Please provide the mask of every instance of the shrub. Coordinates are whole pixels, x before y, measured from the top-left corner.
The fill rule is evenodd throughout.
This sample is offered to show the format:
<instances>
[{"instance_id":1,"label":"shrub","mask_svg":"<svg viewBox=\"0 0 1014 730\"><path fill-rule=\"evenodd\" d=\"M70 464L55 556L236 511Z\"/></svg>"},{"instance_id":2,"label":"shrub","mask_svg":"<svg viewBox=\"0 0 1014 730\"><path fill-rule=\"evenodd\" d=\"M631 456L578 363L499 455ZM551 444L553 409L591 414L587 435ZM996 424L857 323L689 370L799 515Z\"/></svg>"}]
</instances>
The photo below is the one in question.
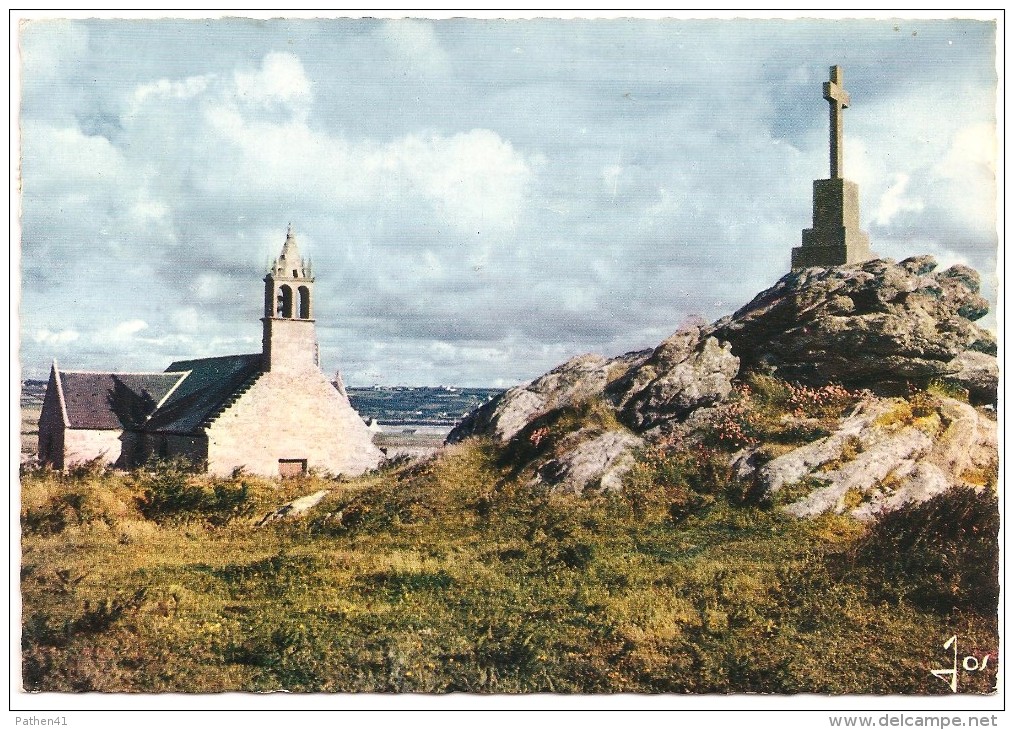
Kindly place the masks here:
<instances>
[{"instance_id":1,"label":"shrub","mask_svg":"<svg viewBox=\"0 0 1014 730\"><path fill-rule=\"evenodd\" d=\"M788 383L776 377L751 373L744 383L739 384L730 402L718 409L711 425L706 431L705 440L710 445L730 451L763 443L801 444L826 436L829 432L830 423L842 417L866 395L866 391L851 391L841 386L833 384L816 388Z\"/></svg>"},{"instance_id":2,"label":"shrub","mask_svg":"<svg viewBox=\"0 0 1014 730\"><path fill-rule=\"evenodd\" d=\"M967 468L961 475L962 480L971 485L979 487L995 487L997 485L999 473L999 463L997 458L993 457L985 465L974 465Z\"/></svg>"},{"instance_id":3,"label":"shrub","mask_svg":"<svg viewBox=\"0 0 1014 730\"><path fill-rule=\"evenodd\" d=\"M731 470L727 455L718 450L700 446L687 446L677 442L668 441L656 444L644 450L626 482L624 496L634 511L640 518L666 516L676 524L690 516L706 510L714 503L714 495L726 493L731 482Z\"/></svg>"},{"instance_id":4,"label":"shrub","mask_svg":"<svg viewBox=\"0 0 1014 730\"><path fill-rule=\"evenodd\" d=\"M684 490L674 490L670 497L671 501L668 508L669 517L674 524L678 524L693 515L704 511L714 503L715 499L712 495L704 495L683 489Z\"/></svg>"},{"instance_id":5,"label":"shrub","mask_svg":"<svg viewBox=\"0 0 1014 730\"><path fill-rule=\"evenodd\" d=\"M383 479L374 474L363 487L357 490L338 490L338 497L326 514L308 520L311 532L335 536L384 531L408 525L423 524L438 516L464 518L466 510L485 519L491 517L503 500L500 474L491 468L493 445L488 439L472 438L443 452L440 458L414 462L385 473Z\"/></svg>"},{"instance_id":6,"label":"shrub","mask_svg":"<svg viewBox=\"0 0 1014 730\"><path fill-rule=\"evenodd\" d=\"M793 393L790 384L776 377L755 373L751 373L747 376L746 383L753 398L759 406L781 411L786 411Z\"/></svg>"},{"instance_id":7,"label":"shrub","mask_svg":"<svg viewBox=\"0 0 1014 730\"><path fill-rule=\"evenodd\" d=\"M748 397L742 400L733 402L718 410L712 421L705 430L704 440L707 444L730 451L734 451L749 446L756 445L758 441L757 434L758 430L757 417L751 408Z\"/></svg>"},{"instance_id":8,"label":"shrub","mask_svg":"<svg viewBox=\"0 0 1014 730\"><path fill-rule=\"evenodd\" d=\"M941 428L942 423L939 411L941 404L940 398L929 391L912 390L907 398L899 399L890 410L880 415L875 421L875 425L894 430L910 426L914 426L932 436Z\"/></svg>"},{"instance_id":9,"label":"shrub","mask_svg":"<svg viewBox=\"0 0 1014 730\"><path fill-rule=\"evenodd\" d=\"M999 556L998 538L999 514L996 493L990 489L953 488L921 504L911 504L880 517L857 549L855 558L858 563L870 567L882 580L884 589L908 595L919 605L942 612L968 609L987 615L995 615L999 594L998 576Z\"/></svg>"},{"instance_id":10,"label":"shrub","mask_svg":"<svg viewBox=\"0 0 1014 730\"><path fill-rule=\"evenodd\" d=\"M71 480L78 480L99 478L107 472L107 462L103 454L90 460L83 462L77 462L70 465L67 471L67 476Z\"/></svg>"},{"instance_id":11,"label":"shrub","mask_svg":"<svg viewBox=\"0 0 1014 730\"><path fill-rule=\"evenodd\" d=\"M936 413L937 408L940 404L939 399L932 393L928 391L918 391L909 397L909 401L914 419L925 418L929 417Z\"/></svg>"},{"instance_id":12,"label":"shrub","mask_svg":"<svg viewBox=\"0 0 1014 730\"><path fill-rule=\"evenodd\" d=\"M841 455L841 459L845 462L853 460L863 451L864 447L862 440L857 436L853 435L849 435L845 440L842 446Z\"/></svg>"},{"instance_id":13,"label":"shrub","mask_svg":"<svg viewBox=\"0 0 1014 730\"><path fill-rule=\"evenodd\" d=\"M392 490L385 489L365 490L341 501L334 510L310 522L312 530L326 534L347 534L353 532L382 530L397 526L415 523L429 518L436 514L435 506L430 498L432 494L429 488L422 487L417 481L402 489Z\"/></svg>"},{"instance_id":14,"label":"shrub","mask_svg":"<svg viewBox=\"0 0 1014 730\"><path fill-rule=\"evenodd\" d=\"M941 397L946 397L965 402L969 402L969 390L954 382L948 380L934 379L927 385L926 390L929 394Z\"/></svg>"},{"instance_id":15,"label":"shrub","mask_svg":"<svg viewBox=\"0 0 1014 730\"><path fill-rule=\"evenodd\" d=\"M455 581L445 570L411 572L395 570L375 574L366 577L365 582L369 585L375 586L387 592L389 600L397 601L414 592L431 591L439 592L450 588Z\"/></svg>"},{"instance_id":16,"label":"shrub","mask_svg":"<svg viewBox=\"0 0 1014 730\"><path fill-rule=\"evenodd\" d=\"M142 494L138 501L141 512L146 518L161 521L171 520L206 519L214 524L222 524L237 516L250 514L253 506L249 501L249 490L245 480L236 485L233 480L217 481L195 474L193 464L180 460L153 463L134 475Z\"/></svg>"},{"instance_id":17,"label":"shrub","mask_svg":"<svg viewBox=\"0 0 1014 730\"><path fill-rule=\"evenodd\" d=\"M787 404L788 409L797 416L824 419L835 419L841 417L856 404L862 394L851 391L837 384L830 384L815 388L802 385L789 385L791 394Z\"/></svg>"},{"instance_id":18,"label":"shrub","mask_svg":"<svg viewBox=\"0 0 1014 730\"><path fill-rule=\"evenodd\" d=\"M748 376L746 381L752 398L759 407L772 411L792 414L801 418L833 419L841 417L861 399L866 396L866 391L852 391L838 384L832 383L817 387L790 383L775 377L753 373Z\"/></svg>"},{"instance_id":19,"label":"shrub","mask_svg":"<svg viewBox=\"0 0 1014 730\"><path fill-rule=\"evenodd\" d=\"M146 594L146 589L142 588L135 591L132 596L116 595L110 598L106 598L93 605L90 601L85 600L83 614L74 621L68 633L74 634L81 633L100 633L105 631L126 613L135 610L143 604Z\"/></svg>"},{"instance_id":20,"label":"shrub","mask_svg":"<svg viewBox=\"0 0 1014 730\"><path fill-rule=\"evenodd\" d=\"M517 475L536 458L552 453L559 443L571 434L581 429L590 429L600 433L613 430L623 429L614 411L601 396L596 396L577 403L555 409L533 420L514 436L506 447L500 452L496 461L497 466L511 471L512 475Z\"/></svg>"},{"instance_id":21,"label":"shrub","mask_svg":"<svg viewBox=\"0 0 1014 730\"><path fill-rule=\"evenodd\" d=\"M865 502L868 497L862 490L853 487L848 489L842 498L842 506L844 510L852 510L857 508Z\"/></svg>"},{"instance_id":22,"label":"shrub","mask_svg":"<svg viewBox=\"0 0 1014 730\"><path fill-rule=\"evenodd\" d=\"M558 557L559 561L569 568L581 570L585 569L593 562L595 554L595 549L594 545L586 542L572 541L560 546L558 553Z\"/></svg>"},{"instance_id":23,"label":"shrub","mask_svg":"<svg viewBox=\"0 0 1014 730\"><path fill-rule=\"evenodd\" d=\"M68 495L72 500L60 499L35 507L22 508L21 515L21 527L27 533L46 536L60 533L69 526L78 522L73 502L73 495Z\"/></svg>"},{"instance_id":24,"label":"shrub","mask_svg":"<svg viewBox=\"0 0 1014 730\"><path fill-rule=\"evenodd\" d=\"M806 497L814 491L826 486L826 482L818 477L808 476L784 485L771 495L764 495L764 501L773 505L779 506L791 504Z\"/></svg>"},{"instance_id":25,"label":"shrub","mask_svg":"<svg viewBox=\"0 0 1014 730\"><path fill-rule=\"evenodd\" d=\"M61 533L67 528L100 522L112 526L124 519L139 517L133 508L134 492L124 484L122 478L110 472L102 472L89 477L74 477L53 471L37 471L23 475L21 480L22 492L21 523L25 532L40 535L52 535Z\"/></svg>"}]
</instances>

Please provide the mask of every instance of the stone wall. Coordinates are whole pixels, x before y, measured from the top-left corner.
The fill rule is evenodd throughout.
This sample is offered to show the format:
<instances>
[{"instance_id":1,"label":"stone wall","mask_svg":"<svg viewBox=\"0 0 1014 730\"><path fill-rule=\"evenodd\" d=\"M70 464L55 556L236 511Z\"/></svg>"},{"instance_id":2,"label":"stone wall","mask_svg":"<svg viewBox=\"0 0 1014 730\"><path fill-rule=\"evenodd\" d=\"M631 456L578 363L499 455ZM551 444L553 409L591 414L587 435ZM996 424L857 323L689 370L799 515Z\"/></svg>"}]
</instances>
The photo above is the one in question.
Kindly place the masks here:
<instances>
[{"instance_id":1,"label":"stone wall","mask_svg":"<svg viewBox=\"0 0 1014 730\"><path fill-rule=\"evenodd\" d=\"M121 436L123 431L115 430L66 429L64 435L63 464L57 468L65 468L77 463L83 463L101 456L106 463L115 464L120 458L122 445Z\"/></svg>"},{"instance_id":2,"label":"stone wall","mask_svg":"<svg viewBox=\"0 0 1014 730\"><path fill-rule=\"evenodd\" d=\"M384 455L371 443L373 435L345 397L341 396L319 369L268 371L238 401L223 412L208 428L208 468L211 473L227 475L238 466L257 474L279 475L279 460L306 460L309 467L353 476L376 467Z\"/></svg>"},{"instance_id":3,"label":"stone wall","mask_svg":"<svg viewBox=\"0 0 1014 730\"><path fill-rule=\"evenodd\" d=\"M151 453L150 436L136 431L124 431L121 437L122 449L120 459L116 466L123 469L130 469L140 466L149 460Z\"/></svg>"},{"instance_id":4,"label":"stone wall","mask_svg":"<svg viewBox=\"0 0 1014 730\"><path fill-rule=\"evenodd\" d=\"M206 437L188 435L169 434L165 435L167 451L173 457L182 457L194 463L201 464L207 459L208 447L208 441Z\"/></svg>"},{"instance_id":5,"label":"stone wall","mask_svg":"<svg viewBox=\"0 0 1014 730\"><path fill-rule=\"evenodd\" d=\"M153 460L168 460L176 458L183 458L197 465L203 464L207 457L207 439L203 436L157 433L123 432L123 457L116 466L127 469L139 467Z\"/></svg>"},{"instance_id":6,"label":"stone wall","mask_svg":"<svg viewBox=\"0 0 1014 730\"><path fill-rule=\"evenodd\" d=\"M293 372L318 369L315 325L313 320L265 318L263 344L267 370L274 372Z\"/></svg>"}]
</instances>

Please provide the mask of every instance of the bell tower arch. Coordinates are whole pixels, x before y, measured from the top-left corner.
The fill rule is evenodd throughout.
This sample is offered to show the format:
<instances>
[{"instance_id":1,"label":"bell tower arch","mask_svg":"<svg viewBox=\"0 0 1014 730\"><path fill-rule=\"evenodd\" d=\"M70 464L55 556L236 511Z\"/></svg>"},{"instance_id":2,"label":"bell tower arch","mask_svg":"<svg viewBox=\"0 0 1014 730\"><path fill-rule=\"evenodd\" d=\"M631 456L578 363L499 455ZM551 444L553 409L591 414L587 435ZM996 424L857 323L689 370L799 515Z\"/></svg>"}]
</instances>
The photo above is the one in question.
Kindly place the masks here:
<instances>
[{"instance_id":1,"label":"bell tower arch","mask_svg":"<svg viewBox=\"0 0 1014 730\"><path fill-rule=\"evenodd\" d=\"M265 371L295 371L319 368L318 350L313 315L313 296L314 280L311 263L302 257L290 223L281 253L271 265L264 279L265 289L263 324L263 354Z\"/></svg>"}]
</instances>

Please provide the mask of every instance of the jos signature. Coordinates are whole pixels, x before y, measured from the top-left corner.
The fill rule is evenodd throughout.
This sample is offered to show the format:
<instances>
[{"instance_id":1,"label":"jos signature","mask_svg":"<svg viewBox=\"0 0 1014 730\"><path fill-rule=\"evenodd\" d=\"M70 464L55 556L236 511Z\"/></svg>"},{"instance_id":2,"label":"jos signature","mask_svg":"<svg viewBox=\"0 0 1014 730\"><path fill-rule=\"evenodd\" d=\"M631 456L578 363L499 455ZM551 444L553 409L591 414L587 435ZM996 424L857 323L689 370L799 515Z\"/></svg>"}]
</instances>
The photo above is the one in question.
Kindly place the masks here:
<instances>
[{"instance_id":1,"label":"jos signature","mask_svg":"<svg viewBox=\"0 0 1014 730\"><path fill-rule=\"evenodd\" d=\"M933 675L947 682L954 694L958 691L959 664L958 656L957 635L953 635L942 645L945 650L952 649L953 655L953 663L951 668L930 670ZM974 655L965 655L960 663L961 668L967 672L984 671L988 664L991 654L987 653L980 658Z\"/></svg>"}]
</instances>

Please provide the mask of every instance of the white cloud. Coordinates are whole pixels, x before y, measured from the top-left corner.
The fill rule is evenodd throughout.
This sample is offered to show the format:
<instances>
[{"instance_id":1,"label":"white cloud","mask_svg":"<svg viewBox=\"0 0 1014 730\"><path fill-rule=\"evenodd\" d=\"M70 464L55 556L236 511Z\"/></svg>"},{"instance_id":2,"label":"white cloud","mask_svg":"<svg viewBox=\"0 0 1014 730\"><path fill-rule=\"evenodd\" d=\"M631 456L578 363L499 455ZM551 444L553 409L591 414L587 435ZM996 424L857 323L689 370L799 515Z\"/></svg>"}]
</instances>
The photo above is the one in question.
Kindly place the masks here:
<instances>
[{"instance_id":1,"label":"white cloud","mask_svg":"<svg viewBox=\"0 0 1014 730\"><path fill-rule=\"evenodd\" d=\"M881 183L883 172L883 163L870 153L870 149L865 140L846 136L844 143L844 177L858 184L862 193L866 193ZM828 172L826 168L822 173L822 177L827 177Z\"/></svg>"},{"instance_id":2,"label":"white cloud","mask_svg":"<svg viewBox=\"0 0 1014 730\"><path fill-rule=\"evenodd\" d=\"M439 213L450 223L464 229L500 228L514 224L524 203L527 189L532 179L532 171L526 160L514 150L512 145L490 130L475 129L449 137L433 136L426 138L411 136L387 146L380 151L380 166L436 204ZM374 167L368 156L366 167Z\"/></svg>"},{"instance_id":3,"label":"white cloud","mask_svg":"<svg viewBox=\"0 0 1014 730\"><path fill-rule=\"evenodd\" d=\"M300 59L292 54L274 52L265 56L259 69L252 72L236 71L234 75L236 91L241 100L271 106L279 103L295 107L311 100L311 86Z\"/></svg>"},{"instance_id":4,"label":"white cloud","mask_svg":"<svg viewBox=\"0 0 1014 730\"><path fill-rule=\"evenodd\" d=\"M129 339L138 333L148 328L148 324L144 321L139 319L133 319L121 322L114 326L108 333L112 339L117 340Z\"/></svg>"},{"instance_id":5,"label":"white cloud","mask_svg":"<svg viewBox=\"0 0 1014 730\"><path fill-rule=\"evenodd\" d=\"M202 273L197 277L191 289L197 299L205 301L213 301L218 299L223 292L227 291L228 279L218 272L214 271Z\"/></svg>"},{"instance_id":6,"label":"white cloud","mask_svg":"<svg viewBox=\"0 0 1014 730\"><path fill-rule=\"evenodd\" d=\"M944 201L951 210L952 214L967 226L993 235L995 231L997 190L996 183L996 165L997 153L996 130L994 125L985 123L966 126L956 132L942 161L933 168L933 172L943 180Z\"/></svg>"},{"instance_id":7,"label":"white cloud","mask_svg":"<svg viewBox=\"0 0 1014 730\"><path fill-rule=\"evenodd\" d=\"M170 316L173 329L177 331L192 333L198 330L203 322L199 312L196 307L182 307L174 310Z\"/></svg>"},{"instance_id":8,"label":"white cloud","mask_svg":"<svg viewBox=\"0 0 1014 730\"><path fill-rule=\"evenodd\" d=\"M57 127L46 124L26 126L22 136L24 173L34 188L72 188L76 194L86 194L93 191L95 185L125 184L129 171L121 151L106 138L98 135L86 135L76 127Z\"/></svg>"},{"instance_id":9,"label":"white cloud","mask_svg":"<svg viewBox=\"0 0 1014 730\"><path fill-rule=\"evenodd\" d=\"M33 338L36 343L53 347L57 347L78 340L81 334L75 330L69 329L62 330L58 332L53 332L46 329L40 329L34 333Z\"/></svg>"},{"instance_id":10,"label":"white cloud","mask_svg":"<svg viewBox=\"0 0 1014 730\"><path fill-rule=\"evenodd\" d=\"M168 79L162 79L136 87L133 93L133 101L135 105L142 105L150 98L177 99L187 99L192 98L205 91L210 82L214 79L214 75L206 75L189 77L181 81L172 81Z\"/></svg>"},{"instance_id":11,"label":"white cloud","mask_svg":"<svg viewBox=\"0 0 1014 730\"><path fill-rule=\"evenodd\" d=\"M941 164L936 167L936 172L942 176L952 178L959 178L973 174L992 182L996 172L997 146L995 125L982 123L960 128L953 138L945 158Z\"/></svg>"},{"instance_id":12,"label":"white cloud","mask_svg":"<svg viewBox=\"0 0 1014 730\"><path fill-rule=\"evenodd\" d=\"M216 146L226 142L240 154L225 162L233 167L216 171L215 178L234 191L239 183L268 196L272 193L296 194L319 201L361 205L402 204L406 197L424 200L448 223L464 230L509 227L515 222L523 207L534 173L529 161L496 133L483 128L452 135L409 135L382 145L368 140L353 144L342 137L314 130L297 118L275 123L250 117L229 106L216 106L208 109L207 144Z\"/></svg>"},{"instance_id":13,"label":"white cloud","mask_svg":"<svg viewBox=\"0 0 1014 730\"><path fill-rule=\"evenodd\" d=\"M906 174L900 173L895 175L894 182L882 195L873 216L878 225L888 225L897 214L903 212L918 212L924 210L924 203L918 199L905 197L910 177Z\"/></svg>"},{"instance_id":14,"label":"white cloud","mask_svg":"<svg viewBox=\"0 0 1014 730\"><path fill-rule=\"evenodd\" d=\"M142 224L151 221L159 221L164 219L170 212L170 208L164 202L145 200L138 200L130 209L129 214L137 221Z\"/></svg>"},{"instance_id":15,"label":"white cloud","mask_svg":"<svg viewBox=\"0 0 1014 730\"><path fill-rule=\"evenodd\" d=\"M603 184L607 192L615 197L617 193L620 178L623 173L623 167L619 165L607 165L602 170Z\"/></svg>"}]
</instances>

